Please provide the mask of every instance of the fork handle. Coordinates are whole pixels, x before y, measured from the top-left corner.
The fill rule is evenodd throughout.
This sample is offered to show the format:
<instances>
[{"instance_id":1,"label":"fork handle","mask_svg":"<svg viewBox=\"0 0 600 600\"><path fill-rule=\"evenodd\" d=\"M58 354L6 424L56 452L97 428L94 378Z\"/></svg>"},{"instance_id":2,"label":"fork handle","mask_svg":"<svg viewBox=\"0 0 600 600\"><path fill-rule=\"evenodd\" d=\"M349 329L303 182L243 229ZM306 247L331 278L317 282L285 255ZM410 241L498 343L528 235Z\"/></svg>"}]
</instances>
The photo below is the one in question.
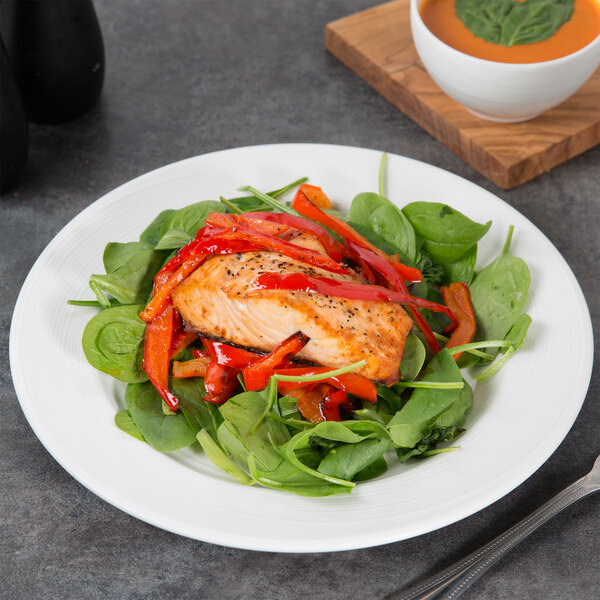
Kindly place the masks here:
<instances>
[{"instance_id":1,"label":"fork handle","mask_svg":"<svg viewBox=\"0 0 600 600\"><path fill-rule=\"evenodd\" d=\"M386 596L386 600L428 600L439 597L448 600L457 598L501 557L531 533L558 513L577 501L590 494L600 490L600 485L590 482L587 475L566 488L524 519L490 542L466 557L428 579L405 591L396 592Z\"/></svg>"}]
</instances>

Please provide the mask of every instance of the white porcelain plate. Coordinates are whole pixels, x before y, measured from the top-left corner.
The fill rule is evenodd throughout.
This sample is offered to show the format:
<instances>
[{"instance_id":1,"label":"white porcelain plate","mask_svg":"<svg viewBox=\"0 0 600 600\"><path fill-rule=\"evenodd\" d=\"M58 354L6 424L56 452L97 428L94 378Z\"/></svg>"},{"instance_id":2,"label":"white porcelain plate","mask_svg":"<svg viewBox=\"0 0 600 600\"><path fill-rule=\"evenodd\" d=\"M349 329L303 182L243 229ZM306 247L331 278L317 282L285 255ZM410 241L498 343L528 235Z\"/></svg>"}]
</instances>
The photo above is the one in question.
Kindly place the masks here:
<instances>
[{"instance_id":1,"label":"white porcelain plate","mask_svg":"<svg viewBox=\"0 0 600 600\"><path fill-rule=\"evenodd\" d=\"M10 340L10 360L14 383L22 408L36 434L55 459L82 484L117 508L159 527L192 538L228 546L266 551L311 552L354 549L394 542L431 531L471 515L508 493L538 469L564 439L580 409L589 383L593 355L592 332L588 309L574 275L553 245L532 223L494 195L461 178L426 164L391 154L388 159L387 195L399 205L418 200L446 202L480 223L493 219L493 226L480 244L479 267L498 254L510 224L516 225L511 252L527 260L533 282L526 311L534 318L526 343L497 376L475 388L474 405L458 450L408 465L393 464L383 477L360 485L349 495L321 498L305 498L260 487L239 485L211 464L201 452L190 448L165 456L119 430L112 419L123 406L124 385L90 367L81 350L81 331L96 309L68 306L66 300L92 298L87 282L91 273L102 272L102 252L107 241L133 241L159 211L206 199L236 196L238 186L249 184L263 190L276 189L304 175L325 190L340 208L346 208L357 192L376 191L381 153L372 150L324 145L290 144L239 148L191 158L153 171L115 189L85 209L54 238L34 265L21 290L13 316ZM33 352L38 358L31 369Z\"/></svg>"}]
</instances>

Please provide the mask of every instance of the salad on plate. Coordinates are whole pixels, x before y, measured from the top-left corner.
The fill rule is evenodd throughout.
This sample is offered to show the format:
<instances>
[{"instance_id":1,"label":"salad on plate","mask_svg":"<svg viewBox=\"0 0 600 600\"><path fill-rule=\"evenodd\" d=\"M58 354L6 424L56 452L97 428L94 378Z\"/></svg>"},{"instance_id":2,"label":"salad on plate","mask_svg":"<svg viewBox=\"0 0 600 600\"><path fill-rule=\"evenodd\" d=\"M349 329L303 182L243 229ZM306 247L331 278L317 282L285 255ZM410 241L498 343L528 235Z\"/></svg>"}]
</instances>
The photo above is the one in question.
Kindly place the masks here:
<instances>
[{"instance_id":1,"label":"salad on plate","mask_svg":"<svg viewBox=\"0 0 600 600\"><path fill-rule=\"evenodd\" d=\"M497 372L523 343L531 320L524 312L531 278L526 263L509 252L514 229L510 227L495 260L476 273L477 245L492 223L478 224L450 206L435 202L412 202L401 208L385 197L385 154L381 163L378 192L359 192L346 215L336 211L324 190L301 179L267 194L248 185L240 198L202 201L177 210L163 210L144 230L137 241L107 244L103 256L105 273L90 276L90 286L97 300L71 300L70 304L100 307L83 332L83 349L89 364L127 384L123 409L114 417L117 427L163 453L198 444L214 464L242 484L254 484L307 496L325 496L350 492L359 483L383 475L390 460L422 459L458 448L452 442L461 433L472 404L472 390L462 371L473 368L476 381L484 381ZM282 201L287 194L294 194L291 203Z\"/></svg>"}]
</instances>

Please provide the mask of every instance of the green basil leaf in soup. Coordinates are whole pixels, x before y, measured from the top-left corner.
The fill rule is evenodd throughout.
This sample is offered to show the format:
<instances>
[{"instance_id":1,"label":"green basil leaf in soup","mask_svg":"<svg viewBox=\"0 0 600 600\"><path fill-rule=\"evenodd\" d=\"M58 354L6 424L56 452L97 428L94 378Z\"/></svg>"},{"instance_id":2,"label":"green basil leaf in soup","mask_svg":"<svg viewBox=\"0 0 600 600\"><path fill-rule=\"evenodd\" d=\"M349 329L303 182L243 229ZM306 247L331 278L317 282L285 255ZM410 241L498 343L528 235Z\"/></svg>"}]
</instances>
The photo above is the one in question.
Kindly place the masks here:
<instances>
[{"instance_id":1,"label":"green basil leaf in soup","mask_svg":"<svg viewBox=\"0 0 600 600\"><path fill-rule=\"evenodd\" d=\"M547 40L565 23L570 20L574 7L574 0L456 0L455 5L456 15L475 36L488 42L499 44L507 47Z\"/></svg>"}]
</instances>

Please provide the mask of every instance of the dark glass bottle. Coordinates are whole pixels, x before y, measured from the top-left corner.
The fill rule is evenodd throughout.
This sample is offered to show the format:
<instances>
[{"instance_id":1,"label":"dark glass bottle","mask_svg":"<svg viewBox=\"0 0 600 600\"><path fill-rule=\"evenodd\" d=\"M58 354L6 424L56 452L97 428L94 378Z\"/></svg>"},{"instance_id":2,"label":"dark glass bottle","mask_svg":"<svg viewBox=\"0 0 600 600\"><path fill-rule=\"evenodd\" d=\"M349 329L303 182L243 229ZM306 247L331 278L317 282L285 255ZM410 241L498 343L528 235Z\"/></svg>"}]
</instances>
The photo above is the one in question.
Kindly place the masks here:
<instances>
[{"instance_id":1,"label":"dark glass bottle","mask_svg":"<svg viewBox=\"0 0 600 600\"><path fill-rule=\"evenodd\" d=\"M95 104L101 92L104 76L104 50L101 32L92 0L5 0L0 7L0 26L29 120L40 123L58 123L73 119L83 114Z\"/></svg>"},{"instance_id":2,"label":"dark glass bottle","mask_svg":"<svg viewBox=\"0 0 600 600\"><path fill-rule=\"evenodd\" d=\"M0 195L12 188L17 182L25 167L27 161L29 137L28 132L28 124L17 86L12 73L11 66L4 44L0 38Z\"/></svg>"}]
</instances>

